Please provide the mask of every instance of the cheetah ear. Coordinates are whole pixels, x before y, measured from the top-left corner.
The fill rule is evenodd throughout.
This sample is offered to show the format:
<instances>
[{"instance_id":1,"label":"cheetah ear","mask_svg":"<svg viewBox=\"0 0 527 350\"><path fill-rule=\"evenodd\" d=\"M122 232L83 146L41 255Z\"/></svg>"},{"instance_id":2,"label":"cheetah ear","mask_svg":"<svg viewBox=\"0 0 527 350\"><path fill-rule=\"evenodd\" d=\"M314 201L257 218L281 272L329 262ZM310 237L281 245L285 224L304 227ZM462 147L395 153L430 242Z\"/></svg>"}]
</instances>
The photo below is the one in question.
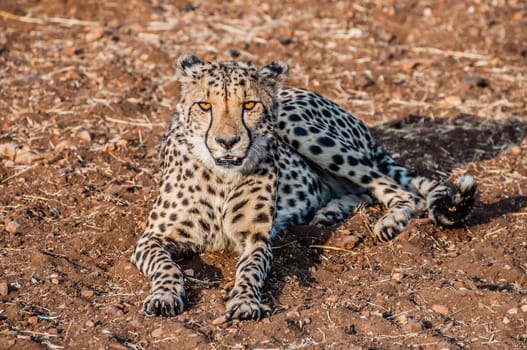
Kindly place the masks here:
<instances>
[{"instance_id":1,"label":"cheetah ear","mask_svg":"<svg viewBox=\"0 0 527 350\"><path fill-rule=\"evenodd\" d=\"M196 78L197 74L198 74L205 63L195 55L192 53L187 53L180 56L177 61L176 72L176 76L179 81L183 83L188 82Z\"/></svg>"},{"instance_id":2,"label":"cheetah ear","mask_svg":"<svg viewBox=\"0 0 527 350\"><path fill-rule=\"evenodd\" d=\"M271 85L275 88L281 88L287 79L288 75L288 71L289 69L287 63L280 61L274 61L263 67L258 70L258 74L262 81L266 82Z\"/></svg>"}]
</instances>

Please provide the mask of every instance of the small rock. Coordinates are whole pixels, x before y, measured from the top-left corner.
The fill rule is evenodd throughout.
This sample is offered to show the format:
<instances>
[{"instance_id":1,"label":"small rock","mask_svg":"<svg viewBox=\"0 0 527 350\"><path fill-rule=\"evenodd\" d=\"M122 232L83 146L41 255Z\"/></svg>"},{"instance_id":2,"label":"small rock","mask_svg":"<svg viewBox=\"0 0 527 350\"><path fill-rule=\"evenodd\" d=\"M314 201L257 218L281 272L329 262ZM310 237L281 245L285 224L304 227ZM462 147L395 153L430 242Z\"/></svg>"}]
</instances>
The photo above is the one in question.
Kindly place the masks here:
<instances>
[{"instance_id":1,"label":"small rock","mask_svg":"<svg viewBox=\"0 0 527 350\"><path fill-rule=\"evenodd\" d=\"M85 326L89 328L93 328L95 325L95 324L92 320L88 320L85 322Z\"/></svg>"},{"instance_id":2,"label":"small rock","mask_svg":"<svg viewBox=\"0 0 527 350\"><path fill-rule=\"evenodd\" d=\"M15 221L9 221L5 226L5 230L8 232L13 234L19 231L20 225L21 227L20 223L19 223Z\"/></svg>"},{"instance_id":3,"label":"small rock","mask_svg":"<svg viewBox=\"0 0 527 350\"><path fill-rule=\"evenodd\" d=\"M86 34L85 38L86 42L93 42L99 40L104 34L104 28L99 26L100 27L94 27L90 28Z\"/></svg>"},{"instance_id":4,"label":"small rock","mask_svg":"<svg viewBox=\"0 0 527 350\"><path fill-rule=\"evenodd\" d=\"M470 77L465 77L462 82L472 87L477 87L484 88L489 86L489 81L479 76L468 76Z\"/></svg>"},{"instance_id":5,"label":"small rock","mask_svg":"<svg viewBox=\"0 0 527 350\"><path fill-rule=\"evenodd\" d=\"M162 327L158 328L152 331L151 334L152 337L157 338L161 337L163 335L164 331Z\"/></svg>"},{"instance_id":6,"label":"small rock","mask_svg":"<svg viewBox=\"0 0 527 350\"><path fill-rule=\"evenodd\" d=\"M84 129L82 129L78 131L77 130L76 137L83 141L87 142L91 142L92 138L91 139L91 134L86 130Z\"/></svg>"},{"instance_id":7,"label":"small rock","mask_svg":"<svg viewBox=\"0 0 527 350\"><path fill-rule=\"evenodd\" d=\"M94 291L89 289L82 289L80 293L83 297L85 297L90 298L94 296Z\"/></svg>"},{"instance_id":8,"label":"small rock","mask_svg":"<svg viewBox=\"0 0 527 350\"><path fill-rule=\"evenodd\" d=\"M360 88L366 88L374 85L375 83L371 78L364 74L360 74L356 79L356 85Z\"/></svg>"},{"instance_id":9,"label":"small rock","mask_svg":"<svg viewBox=\"0 0 527 350\"><path fill-rule=\"evenodd\" d=\"M51 283L54 284L58 285L60 282L58 278L51 278Z\"/></svg>"},{"instance_id":10,"label":"small rock","mask_svg":"<svg viewBox=\"0 0 527 350\"><path fill-rule=\"evenodd\" d=\"M406 332L418 332L422 330L423 329L423 325L422 322L412 319L410 319L406 324L401 327L402 330Z\"/></svg>"},{"instance_id":11,"label":"small rock","mask_svg":"<svg viewBox=\"0 0 527 350\"><path fill-rule=\"evenodd\" d=\"M32 316L28 318L27 322L32 325L36 325L38 322L38 317L36 316Z\"/></svg>"},{"instance_id":12,"label":"small rock","mask_svg":"<svg viewBox=\"0 0 527 350\"><path fill-rule=\"evenodd\" d=\"M508 309L507 312L508 314L513 315L519 314L518 313L518 308L510 308L512 309Z\"/></svg>"},{"instance_id":13,"label":"small rock","mask_svg":"<svg viewBox=\"0 0 527 350\"><path fill-rule=\"evenodd\" d=\"M506 317L505 316L502 320L503 325L504 324L508 324L510 323L510 319Z\"/></svg>"},{"instance_id":14,"label":"small rock","mask_svg":"<svg viewBox=\"0 0 527 350\"><path fill-rule=\"evenodd\" d=\"M521 309L522 312L527 312L527 305L522 305L520 309Z\"/></svg>"},{"instance_id":15,"label":"small rock","mask_svg":"<svg viewBox=\"0 0 527 350\"><path fill-rule=\"evenodd\" d=\"M48 329L47 333L51 335L57 335L58 333L58 329L56 328L52 328Z\"/></svg>"},{"instance_id":16,"label":"small rock","mask_svg":"<svg viewBox=\"0 0 527 350\"><path fill-rule=\"evenodd\" d=\"M17 147L18 146L14 143L3 143L5 144L0 144L0 157L4 157L6 158L13 159L16 153Z\"/></svg>"},{"instance_id":17,"label":"small rock","mask_svg":"<svg viewBox=\"0 0 527 350\"><path fill-rule=\"evenodd\" d=\"M511 155L520 155L522 151L520 147L516 145L516 146L511 147L509 151Z\"/></svg>"},{"instance_id":18,"label":"small rock","mask_svg":"<svg viewBox=\"0 0 527 350\"><path fill-rule=\"evenodd\" d=\"M392 274L391 279L395 281L401 281L404 277L404 273L398 272L396 272Z\"/></svg>"},{"instance_id":19,"label":"small rock","mask_svg":"<svg viewBox=\"0 0 527 350\"><path fill-rule=\"evenodd\" d=\"M325 302L330 304L334 304L338 302L338 298L335 296L330 296L325 298Z\"/></svg>"},{"instance_id":20,"label":"small rock","mask_svg":"<svg viewBox=\"0 0 527 350\"><path fill-rule=\"evenodd\" d=\"M445 107L453 107L457 106L462 105L463 102L461 98L458 96L452 95L454 96L450 96L446 97L438 102L439 105Z\"/></svg>"},{"instance_id":21,"label":"small rock","mask_svg":"<svg viewBox=\"0 0 527 350\"><path fill-rule=\"evenodd\" d=\"M408 318L407 317L405 314L400 314L402 315L399 315L394 319L396 323L400 325L404 325L408 322Z\"/></svg>"},{"instance_id":22,"label":"small rock","mask_svg":"<svg viewBox=\"0 0 527 350\"><path fill-rule=\"evenodd\" d=\"M7 296L9 292L9 288L8 284L6 280L0 280L0 297Z\"/></svg>"},{"instance_id":23,"label":"small rock","mask_svg":"<svg viewBox=\"0 0 527 350\"><path fill-rule=\"evenodd\" d=\"M431 309L437 313L444 315L448 315L449 314L449 310L446 306L438 304L433 304L435 305L432 305Z\"/></svg>"},{"instance_id":24,"label":"small rock","mask_svg":"<svg viewBox=\"0 0 527 350\"><path fill-rule=\"evenodd\" d=\"M193 269L188 269L184 270L184 272L185 276L194 277L195 273Z\"/></svg>"},{"instance_id":25,"label":"small rock","mask_svg":"<svg viewBox=\"0 0 527 350\"><path fill-rule=\"evenodd\" d=\"M82 77L80 73L76 70L69 70L69 71L65 73L65 78L77 81L81 81L82 79Z\"/></svg>"},{"instance_id":26,"label":"small rock","mask_svg":"<svg viewBox=\"0 0 527 350\"><path fill-rule=\"evenodd\" d=\"M286 313L286 317L289 318L298 318L300 317L300 313L295 309L295 310L290 311Z\"/></svg>"},{"instance_id":27,"label":"small rock","mask_svg":"<svg viewBox=\"0 0 527 350\"><path fill-rule=\"evenodd\" d=\"M129 324L134 328L138 329L143 327L143 325L140 319L136 318L134 318L130 320Z\"/></svg>"},{"instance_id":28,"label":"small rock","mask_svg":"<svg viewBox=\"0 0 527 350\"><path fill-rule=\"evenodd\" d=\"M125 313L123 312L124 308L123 305L119 304L110 304L103 307L102 310L104 313L109 314L123 315Z\"/></svg>"},{"instance_id":29,"label":"small rock","mask_svg":"<svg viewBox=\"0 0 527 350\"><path fill-rule=\"evenodd\" d=\"M116 342L112 342L108 344L108 348L110 349L119 350L126 350L130 349L126 346L120 343Z\"/></svg>"}]
</instances>

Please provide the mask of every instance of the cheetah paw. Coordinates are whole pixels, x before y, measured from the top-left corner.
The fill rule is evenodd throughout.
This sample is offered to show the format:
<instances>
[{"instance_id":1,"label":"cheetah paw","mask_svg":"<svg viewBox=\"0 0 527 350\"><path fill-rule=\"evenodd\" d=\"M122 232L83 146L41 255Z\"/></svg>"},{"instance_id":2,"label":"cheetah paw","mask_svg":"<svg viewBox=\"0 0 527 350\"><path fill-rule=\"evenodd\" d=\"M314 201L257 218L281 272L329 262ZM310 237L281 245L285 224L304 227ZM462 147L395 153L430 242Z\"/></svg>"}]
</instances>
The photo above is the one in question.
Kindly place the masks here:
<instances>
[{"instance_id":1,"label":"cheetah paw","mask_svg":"<svg viewBox=\"0 0 527 350\"><path fill-rule=\"evenodd\" d=\"M263 317L271 315L271 309L268 305L262 304L255 299L253 300L249 299L233 298L228 301L226 305L226 312L225 317L226 321L236 319L243 320L247 320L252 319L257 320Z\"/></svg>"},{"instance_id":2,"label":"cheetah paw","mask_svg":"<svg viewBox=\"0 0 527 350\"><path fill-rule=\"evenodd\" d=\"M409 222L409 217L405 215L393 213L389 213L381 218L374 226L374 233L375 237L381 242L385 242L394 238L398 235L405 229Z\"/></svg>"},{"instance_id":3,"label":"cheetah paw","mask_svg":"<svg viewBox=\"0 0 527 350\"><path fill-rule=\"evenodd\" d=\"M148 296L145 300L143 306L143 312L148 316L164 316L168 317L175 316L180 313L184 311L186 306L186 298L185 294L178 295L171 293L167 291L156 291Z\"/></svg>"},{"instance_id":4,"label":"cheetah paw","mask_svg":"<svg viewBox=\"0 0 527 350\"><path fill-rule=\"evenodd\" d=\"M321 212L316 214L310 222L310 225L321 227L334 225L343 219L343 215L333 212Z\"/></svg>"}]
</instances>

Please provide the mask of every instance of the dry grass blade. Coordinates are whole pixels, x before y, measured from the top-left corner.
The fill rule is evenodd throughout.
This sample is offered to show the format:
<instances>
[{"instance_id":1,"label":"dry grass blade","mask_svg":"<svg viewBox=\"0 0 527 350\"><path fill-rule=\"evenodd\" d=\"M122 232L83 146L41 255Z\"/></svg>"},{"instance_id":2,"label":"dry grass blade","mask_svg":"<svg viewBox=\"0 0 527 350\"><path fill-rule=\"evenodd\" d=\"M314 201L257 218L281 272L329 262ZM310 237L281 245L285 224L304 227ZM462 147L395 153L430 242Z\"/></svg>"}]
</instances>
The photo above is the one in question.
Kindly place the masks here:
<instances>
[{"instance_id":1,"label":"dry grass blade","mask_svg":"<svg viewBox=\"0 0 527 350\"><path fill-rule=\"evenodd\" d=\"M55 17L53 18L37 18L26 16L20 16L1 10L0 11L0 16L4 18L18 21L26 23L39 24L57 24L68 27L77 26L96 26L100 24L99 22L79 20L78 19L60 18Z\"/></svg>"}]
</instances>

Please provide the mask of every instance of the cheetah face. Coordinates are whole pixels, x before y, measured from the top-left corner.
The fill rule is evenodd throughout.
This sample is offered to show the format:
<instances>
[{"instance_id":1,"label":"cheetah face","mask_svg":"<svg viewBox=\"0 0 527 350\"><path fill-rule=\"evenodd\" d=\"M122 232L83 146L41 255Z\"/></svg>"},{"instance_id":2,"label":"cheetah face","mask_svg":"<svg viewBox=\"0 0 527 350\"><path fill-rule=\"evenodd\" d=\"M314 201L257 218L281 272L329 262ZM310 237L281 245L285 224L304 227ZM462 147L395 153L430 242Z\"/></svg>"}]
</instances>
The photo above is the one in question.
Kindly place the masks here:
<instances>
[{"instance_id":1,"label":"cheetah face","mask_svg":"<svg viewBox=\"0 0 527 350\"><path fill-rule=\"evenodd\" d=\"M178 107L181 122L185 124L188 140L193 147L192 152L209 168L225 172L249 173L267 153L274 134L276 95L287 75L287 65L282 62L274 62L261 68L242 62L204 62L192 54L185 54L178 59L177 76L182 86L181 97Z\"/></svg>"}]
</instances>

